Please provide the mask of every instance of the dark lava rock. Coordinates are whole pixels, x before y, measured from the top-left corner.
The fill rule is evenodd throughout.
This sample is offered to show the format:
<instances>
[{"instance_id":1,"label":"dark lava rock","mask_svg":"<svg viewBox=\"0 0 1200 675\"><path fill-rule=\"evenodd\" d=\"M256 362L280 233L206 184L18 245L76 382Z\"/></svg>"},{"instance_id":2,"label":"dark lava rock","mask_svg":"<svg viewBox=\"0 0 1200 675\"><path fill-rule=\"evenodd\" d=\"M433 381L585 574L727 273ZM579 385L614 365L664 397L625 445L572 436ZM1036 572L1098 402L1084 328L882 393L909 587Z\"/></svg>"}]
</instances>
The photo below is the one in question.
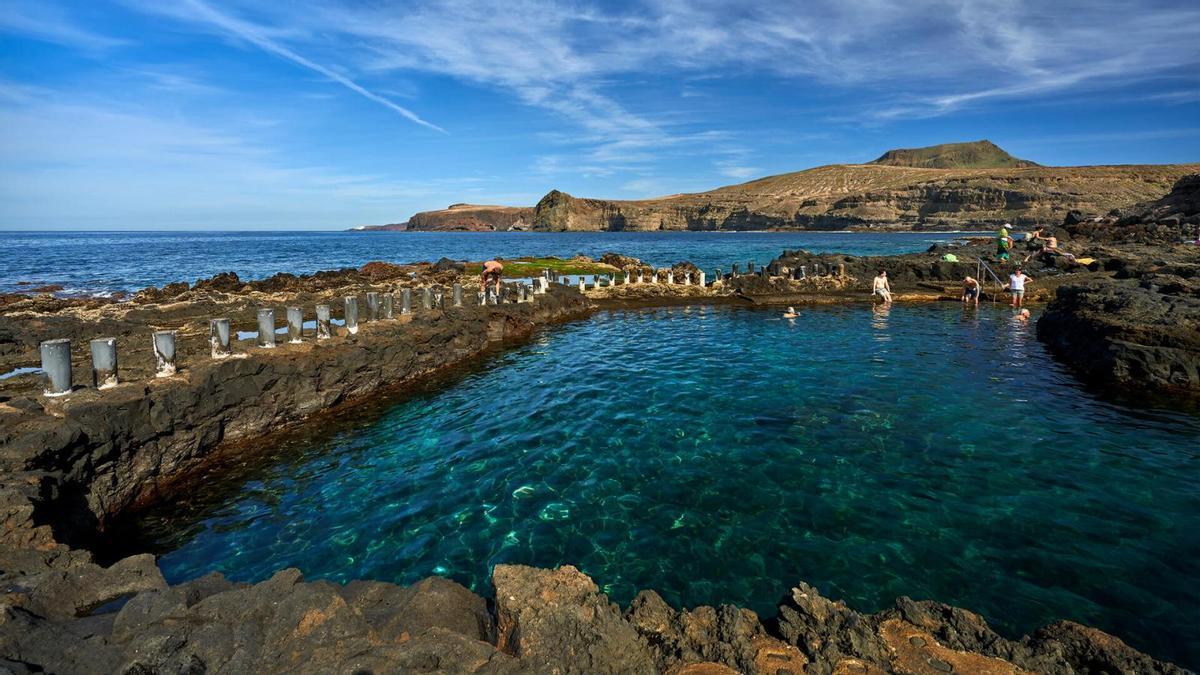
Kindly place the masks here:
<instances>
[{"instance_id":1,"label":"dark lava rock","mask_svg":"<svg viewBox=\"0 0 1200 675\"><path fill-rule=\"evenodd\" d=\"M495 625L483 599L459 584L441 577L429 577L409 587L400 587L389 583L370 581L353 581L341 589L341 595L371 623L384 640L397 640L405 634L415 635L434 627L450 630L473 639L491 643L496 641Z\"/></svg>"},{"instance_id":2,"label":"dark lava rock","mask_svg":"<svg viewBox=\"0 0 1200 675\"><path fill-rule=\"evenodd\" d=\"M32 587L29 593L28 607L42 616L59 619L84 616L99 607L143 591L166 588L166 583L155 563L153 555L143 554L126 558L106 568L91 564L49 571L35 577L25 577Z\"/></svg>"},{"instance_id":3,"label":"dark lava rock","mask_svg":"<svg viewBox=\"0 0 1200 675\"><path fill-rule=\"evenodd\" d=\"M1150 275L1142 279L1099 280L1084 284L1062 286L1037 323L1037 335L1058 356L1090 380L1140 389L1200 395L1200 285L1175 275Z\"/></svg>"},{"instance_id":4,"label":"dark lava rock","mask_svg":"<svg viewBox=\"0 0 1200 675\"><path fill-rule=\"evenodd\" d=\"M454 272L461 273L465 271L466 267L465 263L448 259L449 258L443 257L435 263L432 268L433 272L437 273L446 272Z\"/></svg>"},{"instance_id":5,"label":"dark lava rock","mask_svg":"<svg viewBox=\"0 0 1200 675\"><path fill-rule=\"evenodd\" d=\"M215 275L210 278L197 280L193 287L198 290L209 290L230 293L238 291L243 285L243 283L235 272L226 272Z\"/></svg>"},{"instance_id":6,"label":"dark lava rock","mask_svg":"<svg viewBox=\"0 0 1200 675\"><path fill-rule=\"evenodd\" d=\"M863 615L847 607L843 602L827 600L813 587L801 582L793 589L790 596L781 601L774 629L779 636L805 653L810 662L805 672L818 675L827 675L833 672L838 663L851 658L863 661L878 668L887 669L890 655L887 645L878 633L878 622L875 618Z\"/></svg>"},{"instance_id":7,"label":"dark lava rock","mask_svg":"<svg viewBox=\"0 0 1200 675\"><path fill-rule=\"evenodd\" d=\"M607 252L600 257L599 262L616 267L619 269L635 268L643 267L642 261L638 258L626 256L612 252Z\"/></svg>"},{"instance_id":8,"label":"dark lava rock","mask_svg":"<svg viewBox=\"0 0 1200 675\"><path fill-rule=\"evenodd\" d=\"M807 659L795 648L769 636L754 612L727 604L715 609L705 606L688 611L676 611L652 591L643 591L635 597L624 617L649 643L655 655L658 668L664 672L689 664L708 663L721 665L741 673L803 673Z\"/></svg>"},{"instance_id":9,"label":"dark lava rock","mask_svg":"<svg viewBox=\"0 0 1200 675\"><path fill-rule=\"evenodd\" d=\"M520 659L538 672L577 673L655 673L655 659L645 638L622 618L618 606L610 603L591 579L570 565L548 570L516 565L496 565L493 571L493 584L496 590L496 609L499 632L498 644L501 650Z\"/></svg>"}]
</instances>

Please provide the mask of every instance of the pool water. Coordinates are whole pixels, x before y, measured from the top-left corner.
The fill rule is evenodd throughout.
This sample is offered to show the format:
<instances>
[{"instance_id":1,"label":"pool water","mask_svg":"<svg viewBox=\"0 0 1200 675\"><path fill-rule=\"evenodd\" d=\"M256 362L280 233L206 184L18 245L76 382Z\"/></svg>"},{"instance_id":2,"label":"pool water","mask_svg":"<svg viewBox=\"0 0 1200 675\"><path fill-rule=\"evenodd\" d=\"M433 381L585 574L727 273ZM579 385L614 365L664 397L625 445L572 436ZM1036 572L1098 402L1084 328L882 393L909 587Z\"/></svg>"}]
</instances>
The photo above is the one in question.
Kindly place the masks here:
<instances>
[{"instance_id":1,"label":"pool water","mask_svg":"<svg viewBox=\"0 0 1200 675\"><path fill-rule=\"evenodd\" d=\"M145 515L137 526L173 582L218 570L237 580L262 580L281 567L297 566L310 578L371 578L408 584L430 574L447 575L484 594L494 563L576 564L622 604L643 588L654 588L674 605L736 603L772 617L776 601L799 579L861 610L880 610L900 595L935 599L977 611L1010 637L1063 617L1100 627L1157 656L1200 666L1200 484L1200 418L1190 412L1130 407L1090 395L1036 342L1033 325L1015 322L1009 310L941 304L874 309L868 306L806 309L792 322L774 310L704 307L609 312L552 330L449 383L279 448L270 461L241 475L242 483L199 490L186 501Z\"/></svg>"}]
</instances>

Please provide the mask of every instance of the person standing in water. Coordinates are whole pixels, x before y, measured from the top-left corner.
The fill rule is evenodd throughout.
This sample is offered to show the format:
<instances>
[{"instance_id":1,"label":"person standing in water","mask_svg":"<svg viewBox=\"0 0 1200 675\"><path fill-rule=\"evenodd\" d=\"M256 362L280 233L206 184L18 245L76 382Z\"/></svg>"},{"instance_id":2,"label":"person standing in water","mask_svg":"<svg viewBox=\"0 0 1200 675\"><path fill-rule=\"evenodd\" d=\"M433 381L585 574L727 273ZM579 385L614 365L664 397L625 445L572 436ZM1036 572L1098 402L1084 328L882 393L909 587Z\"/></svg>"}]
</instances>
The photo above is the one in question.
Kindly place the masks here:
<instances>
[{"instance_id":1,"label":"person standing in water","mask_svg":"<svg viewBox=\"0 0 1200 675\"><path fill-rule=\"evenodd\" d=\"M1022 307L1025 290L1025 282L1033 280L1025 275L1019 265L1010 276L1010 285L1011 305L1014 309Z\"/></svg>"},{"instance_id":2,"label":"person standing in water","mask_svg":"<svg viewBox=\"0 0 1200 675\"><path fill-rule=\"evenodd\" d=\"M886 270L880 269L877 276L873 279L873 286L872 290L873 296L880 296L885 304L890 304L892 300L890 285L886 275Z\"/></svg>"},{"instance_id":3,"label":"person standing in water","mask_svg":"<svg viewBox=\"0 0 1200 675\"><path fill-rule=\"evenodd\" d=\"M487 286L490 280L494 285L494 292L499 295L501 287L501 281L503 269L503 265L499 262L495 260L488 260L483 265L481 276L481 289L486 292Z\"/></svg>"},{"instance_id":4,"label":"person standing in water","mask_svg":"<svg viewBox=\"0 0 1200 675\"><path fill-rule=\"evenodd\" d=\"M969 275L964 278L963 285L963 292L961 300L964 304L974 300L975 307L978 305L980 290L980 286L978 281Z\"/></svg>"}]
</instances>

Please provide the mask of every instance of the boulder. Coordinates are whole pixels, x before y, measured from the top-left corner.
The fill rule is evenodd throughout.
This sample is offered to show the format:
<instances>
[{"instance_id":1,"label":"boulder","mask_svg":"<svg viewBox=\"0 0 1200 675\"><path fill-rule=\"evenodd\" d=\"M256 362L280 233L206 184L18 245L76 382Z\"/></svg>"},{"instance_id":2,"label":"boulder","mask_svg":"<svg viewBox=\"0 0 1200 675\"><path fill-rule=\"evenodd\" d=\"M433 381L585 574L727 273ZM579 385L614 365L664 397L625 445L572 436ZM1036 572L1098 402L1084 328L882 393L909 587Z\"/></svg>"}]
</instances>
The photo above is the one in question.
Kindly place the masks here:
<instances>
[{"instance_id":1,"label":"boulder","mask_svg":"<svg viewBox=\"0 0 1200 675\"><path fill-rule=\"evenodd\" d=\"M496 590L496 610L499 633L498 644L501 650L518 658L536 672L551 673L655 673L655 659L646 639L631 625L623 620L618 607L608 601L592 580L572 566L546 570L518 565L496 565L493 574L493 584Z\"/></svg>"}]
</instances>

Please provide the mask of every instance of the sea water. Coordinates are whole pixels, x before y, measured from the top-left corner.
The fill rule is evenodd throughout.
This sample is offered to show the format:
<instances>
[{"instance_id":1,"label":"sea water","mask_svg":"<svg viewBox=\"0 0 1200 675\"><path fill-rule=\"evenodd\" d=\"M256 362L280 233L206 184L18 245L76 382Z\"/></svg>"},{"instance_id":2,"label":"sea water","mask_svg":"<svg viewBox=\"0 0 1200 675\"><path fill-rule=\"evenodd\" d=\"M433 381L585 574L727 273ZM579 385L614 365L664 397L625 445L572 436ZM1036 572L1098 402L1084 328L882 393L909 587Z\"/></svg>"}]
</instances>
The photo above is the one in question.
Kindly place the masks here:
<instances>
[{"instance_id":1,"label":"sea water","mask_svg":"<svg viewBox=\"0 0 1200 675\"><path fill-rule=\"evenodd\" d=\"M172 582L219 570L235 580L258 581L283 567L296 566L309 578L386 580L403 584L441 574L486 594L493 564L577 565L619 603L628 603L638 589L655 589L676 607L733 602L772 617L776 602L800 579L864 612L886 608L897 595L943 601L982 613L997 629L1013 637L1056 619L1073 619L1114 633L1140 649L1194 667L1200 664L1200 490L1200 419L1195 414L1098 399L1048 355L1028 325L1003 308L929 304L873 310L869 305L802 310L791 322L774 310L708 307L606 312L540 333L537 339L416 395L294 437L232 476L215 477L137 522L135 545L165 553L159 563Z\"/></svg>"},{"instance_id":2,"label":"sea water","mask_svg":"<svg viewBox=\"0 0 1200 675\"><path fill-rule=\"evenodd\" d=\"M609 251L637 257L657 267L689 260L711 274L716 267L729 271L731 263L764 265L787 249L878 255L919 251L962 235L943 233L871 233L807 232L769 233L675 232L621 233L305 232L6 232L0 251L0 293L53 284L63 285L63 295L103 295L207 277L219 272L234 271L244 280L259 279L278 273L307 274L322 270L358 267L374 259L402 263L437 260L444 256L459 261L531 255L573 256L580 253L596 258Z\"/></svg>"}]
</instances>

